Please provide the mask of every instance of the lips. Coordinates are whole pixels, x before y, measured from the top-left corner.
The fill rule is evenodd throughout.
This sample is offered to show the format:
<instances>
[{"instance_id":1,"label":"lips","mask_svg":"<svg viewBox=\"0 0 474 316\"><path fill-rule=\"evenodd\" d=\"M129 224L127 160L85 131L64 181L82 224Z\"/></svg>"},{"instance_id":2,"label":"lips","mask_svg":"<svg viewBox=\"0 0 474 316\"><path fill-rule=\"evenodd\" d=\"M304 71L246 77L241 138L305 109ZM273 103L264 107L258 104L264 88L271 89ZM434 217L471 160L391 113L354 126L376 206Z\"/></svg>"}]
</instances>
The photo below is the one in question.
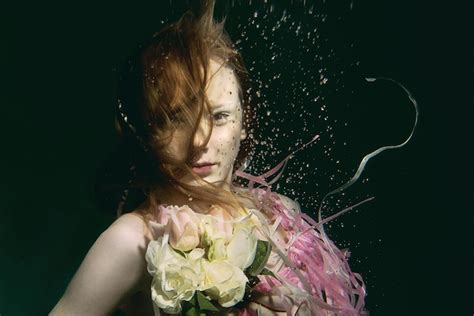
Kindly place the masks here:
<instances>
[{"instance_id":1,"label":"lips","mask_svg":"<svg viewBox=\"0 0 474 316\"><path fill-rule=\"evenodd\" d=\"M212 166L216 165L214 164L216 163L204 162L203 163L199 163L193 164L192 170L196 173L200 175L204 175L209 174L212 170Z\"/></svg>"}]
</instances>

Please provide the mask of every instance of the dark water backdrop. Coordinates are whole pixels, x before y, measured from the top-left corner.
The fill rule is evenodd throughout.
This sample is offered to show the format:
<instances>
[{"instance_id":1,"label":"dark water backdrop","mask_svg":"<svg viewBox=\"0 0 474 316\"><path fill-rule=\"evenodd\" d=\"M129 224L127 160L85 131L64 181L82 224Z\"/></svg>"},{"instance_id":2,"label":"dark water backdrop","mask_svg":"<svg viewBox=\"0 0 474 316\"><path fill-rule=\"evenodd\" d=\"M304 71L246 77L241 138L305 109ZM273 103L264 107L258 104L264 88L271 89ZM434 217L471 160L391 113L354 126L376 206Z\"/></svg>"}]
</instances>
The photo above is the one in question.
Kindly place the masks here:
<instances>
[{"instance_id":1,"label":"dark water backdrop","mask_svg":"<svg viewBox=\"0 0 474 316\"><path fill-rule=\"evenodd\" d=\"M420 104L421 117L414 139L403 149L382 154L369 163L364 178L369 178L348 193L352 202L366 196L376 196L375 201L335 221L327 230L337 243L352 250L351 268L364 276L368 287L367 308L375 315L462 315L452 311L467 307L472 290L459 289L461 283L472 283L472 239L462 223L472 226L472 216L460 197L472 187L453 178L451 169L439 170L442 163L452 168L466 157L461 145L473 144L447 134L457 127L469 128L470 124L462 124L460 112L473 98L458 100L459 93L448 94L444 92L471 91L473 86L451 73L453 67L472 75L472 64L458 62L473 50L453 48L455 42L467 43L467 22L461 15L453 16L449 8L406 1L362 1L314 3L314 10L327 12L327 20L314 26L319 28L321 60L311 69L307 53L301 56L308 73L292 73L275 86L281 95L272 95L272 87L261 86L273 112L288 110L289 103L301 100L301 82L314 81L327 103L300 103L316 118L307 135L298 134L298 123L289 118L284 123L297 133L274 140L275 152L268 150L261 168L279 161L298 138L309 140L312 131L323 134L322 144L300 154L299 159L309 164L304 182L294 179L304 162L295 162L279 189L295 199L301 192L312 193L315 200L305 199L310 194L300 194L299 201L309 209L334 185L346 179L365 153L387 143L399 143L409 133L413 112L400 91L388 86L367 87L362 81L362 77L385 76L401 81L414 95ZM138 43L160 28L161 22L179 16L185 6L181 1L146 3L87 4L83 2L19 4L6 6L2 11L1 44L2 92L1 96L2 132L0 223L0 315L44 315L54 306L94 240L113 220L113 215L99 212L91 197L94 172L114 145L113 115L115 108L116 67ZM254 74L265 82L265 76L276 68L284 72L293 57L297 60L296 43L287 33L281 41L276 41L281 58L268 65L255 65ZM248 6L237 0L229 12L229 32L236 38L242 25L250 24L258 2ZM284 10L292 14L290 22L306 21L311 3L276 1L274 10L280 14ZM249 40L241 45L246 61L268 59L267 51L253 47L255 41ZM328 76L340 79L337 86L321 87L319 71L323 66ZM324 119L322 105L326 106L337 144L331 143ZM472 167L461 170L464 179L472 178ZM335 150L330 156L324 156L323 144ZM443 159L456 154L460 159L450 164ZM300 85L283 91L292 79ZM269 140L276 132L268 129L263 132ZM281 114L272 113L274 121L282 120ZM468 239L470 247L460 246ZM335 160L340 160L341 167L335 167ZM316 72L318 80L309 79Z\"/></svg>"}]
</instances>

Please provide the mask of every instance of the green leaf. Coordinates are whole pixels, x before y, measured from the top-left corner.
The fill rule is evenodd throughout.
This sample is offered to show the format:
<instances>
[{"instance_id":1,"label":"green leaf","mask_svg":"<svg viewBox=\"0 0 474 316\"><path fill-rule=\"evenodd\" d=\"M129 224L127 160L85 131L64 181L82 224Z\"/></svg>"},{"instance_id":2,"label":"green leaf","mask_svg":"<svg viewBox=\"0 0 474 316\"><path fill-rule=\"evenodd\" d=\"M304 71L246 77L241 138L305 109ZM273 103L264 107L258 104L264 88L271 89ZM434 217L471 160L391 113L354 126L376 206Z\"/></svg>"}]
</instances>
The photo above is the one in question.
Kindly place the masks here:
<instances>
[{"instance_id":1,"label":"green leaf","mask_svg":"<svg viewBox=\"0 0 474 316\"><path fill-rule=\"evenodd\" d=\"M193 306L198 306L197 293L198 293L197 290L193 296L190 301L187 302Z\"/></svg>"},{"instance_id":2,"label":"green leaf","mask_svg":"<svg viewBox=\"0 0 474 316\"><path fill-rule=\"evenodd\" d=\"M173 248L173 249L176 253L180 255L184 258L186 258L186 253L180 250L176 249Z\"/></svg>"},{"instance_id":3,"label":"green leaf","mask_svg":"<svg viewBox=\"0 0 474 316\"><path fill-rule=\"evenodd\" d=\"M259 275L264 268L268 260L269 256L271 252L271 246L269 242L267 241L262 240L258 240L257 242L256 253L253 263L247 268L246 273L250 275L251 276L255 276Z\"/></svg>"},{"instance_id":4,"label":"green leaf","mask_svg":"<svg viewBox=\"0 0 474 316\"><path fill-rule=\"evenodd\" d=\"M196 292L197 298L200 310L216 311L215 312L219 311L219 309L209 300L200 292L198 292L200 291Z\"/></svg>"},{"instance_id":5,"label":"green leaf","mask_svg":"<svg viewBox=\"0 0 474 316\"><path fill-rule=\"evenodd\" d=\"M274 277L276 277L274 273L268 269L266 268L264 268L260 273L260 275L268 275Z\"/></svg>"},{"instance_id":6,"label":"green leaf","mask_svg":"<svg viewBox=\"0 0 474 316\"><path fill-rule=\"evenodd\" d=\"M185 312L185 316L200 316L200 312L198 315L198 309L197 311L196 307L193 307L189 309Z\"/></svg>"}]
</instances>

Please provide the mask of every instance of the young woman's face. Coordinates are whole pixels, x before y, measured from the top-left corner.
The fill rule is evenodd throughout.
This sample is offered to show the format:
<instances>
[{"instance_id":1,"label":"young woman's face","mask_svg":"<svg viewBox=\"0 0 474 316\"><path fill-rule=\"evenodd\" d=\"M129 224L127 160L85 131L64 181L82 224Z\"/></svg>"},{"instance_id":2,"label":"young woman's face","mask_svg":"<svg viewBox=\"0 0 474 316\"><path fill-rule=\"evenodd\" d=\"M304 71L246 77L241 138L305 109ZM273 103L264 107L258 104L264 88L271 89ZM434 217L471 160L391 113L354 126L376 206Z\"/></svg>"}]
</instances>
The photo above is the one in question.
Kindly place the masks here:
<instances>
[{"instance_id":1,"label":"young woman's face","mask_svg":"<svg viewBox=\"0 0 474 316\"><path fill-rule=\"evenodd\" d=\"M204 144L206 137L209 133L209 118L203 117L200 123L199 128L193 141L195 146L204 145L204 149L200 155L193 164L193 171L198 174L201 178L209 182L218 184L229 185L231 181L232 173L235 160L239 151L241 140L245 139L246 133L242 126L242 120L243 116L241 103L239 97L239 84L236 76L232 69L228 67L221 67L221 64L211 59L210 66L209 81L206 92L211 108L214 124L208 143ZM171 142L169 149L173 155L179 155L183 153L182 148L182 139L189 136L189 131L181 131L178 129L175 133ZM189 184L197 184L192 176L188 174L179 180Z\"/></svg>"}]
</instances>

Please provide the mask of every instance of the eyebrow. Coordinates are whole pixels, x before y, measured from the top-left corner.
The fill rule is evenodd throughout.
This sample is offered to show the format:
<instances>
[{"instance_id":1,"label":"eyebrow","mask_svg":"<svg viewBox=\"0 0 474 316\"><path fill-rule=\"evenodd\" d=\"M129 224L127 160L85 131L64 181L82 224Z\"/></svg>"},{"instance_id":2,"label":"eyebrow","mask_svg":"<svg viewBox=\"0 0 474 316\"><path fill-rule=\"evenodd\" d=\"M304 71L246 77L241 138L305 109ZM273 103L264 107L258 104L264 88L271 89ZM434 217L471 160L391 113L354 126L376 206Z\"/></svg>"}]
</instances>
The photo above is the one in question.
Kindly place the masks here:
<instances>
[{"instance_id":1,"label":"eyebrow","mask_svg":"<svg viewBox=\"0 0 474 316\"><path fill-rule=\"evenodd\" d=\"M230 105L232 105L236 102L232 101L229 101L231 102L227 102L215 104L214 105L211 101L211 106L213 110L222 108L223 107Z\"/></svg>"},{"instance_id":2,"label":"eyebrow","mask_svg":"<svg viewBox=\"0 0 474 316\"><path fill-rule=\"evenodd\" d=\"M211 110L218 110L224 107L226 105L224 104L218 104L220 105L211 106Z\"/></svg>"}]
</instances>

